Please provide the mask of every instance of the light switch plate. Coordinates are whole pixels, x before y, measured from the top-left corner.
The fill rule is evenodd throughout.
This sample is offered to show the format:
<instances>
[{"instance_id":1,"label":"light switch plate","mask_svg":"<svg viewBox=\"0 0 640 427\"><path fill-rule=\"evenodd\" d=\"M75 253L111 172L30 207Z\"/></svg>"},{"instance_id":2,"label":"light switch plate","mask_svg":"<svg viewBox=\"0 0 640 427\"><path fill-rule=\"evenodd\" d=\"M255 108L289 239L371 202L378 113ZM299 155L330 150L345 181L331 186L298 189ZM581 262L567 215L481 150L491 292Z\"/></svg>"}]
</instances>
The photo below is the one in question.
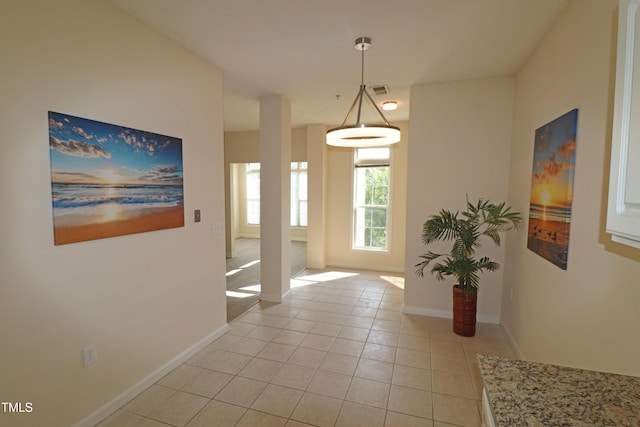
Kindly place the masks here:
<instances>
[{"instance_id":1,"label":"light switch plate","mask_svg":"<svg viewBox=\"0 0 640 427\"><path fill-rule=\"evenodd\" d=\"M199 222L201 221L201 212L199 209L194 211L194 222L198 223Z\"/></svg>"}]
</instances>

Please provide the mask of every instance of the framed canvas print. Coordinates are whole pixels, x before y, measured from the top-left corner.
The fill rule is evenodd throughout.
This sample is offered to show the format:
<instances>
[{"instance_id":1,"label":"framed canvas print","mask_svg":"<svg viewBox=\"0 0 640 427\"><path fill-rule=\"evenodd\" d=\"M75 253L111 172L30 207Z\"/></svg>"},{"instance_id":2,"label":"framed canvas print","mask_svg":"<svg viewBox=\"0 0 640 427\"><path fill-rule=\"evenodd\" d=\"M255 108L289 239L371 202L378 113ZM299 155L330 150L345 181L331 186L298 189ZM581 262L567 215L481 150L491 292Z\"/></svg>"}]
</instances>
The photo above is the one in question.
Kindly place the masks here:
<instances>
[{"instance_id":1,"label":"framed canvas print","mask_svg":"<svg viewBox=\"0 0 640 427\"><path fill-rule=\"evenodd\" d=\"M50 145L54 240L55 245L59 245L184 226L182 140L177 138L54 112L48 112Z\"/></svg>"},{"instance_id":2,"label":"framed canvas print","mask_svg":"<svg viewBox=\"0 0 640 427\"><path fill-rule=\"evenodd\" d=\"M535 139L531 186L527 247L534 252L562 269L567 270L572 201L573 182L575 165L576 139L578 110L575 109L535 130Z\"/></svg>"}]
</instances>

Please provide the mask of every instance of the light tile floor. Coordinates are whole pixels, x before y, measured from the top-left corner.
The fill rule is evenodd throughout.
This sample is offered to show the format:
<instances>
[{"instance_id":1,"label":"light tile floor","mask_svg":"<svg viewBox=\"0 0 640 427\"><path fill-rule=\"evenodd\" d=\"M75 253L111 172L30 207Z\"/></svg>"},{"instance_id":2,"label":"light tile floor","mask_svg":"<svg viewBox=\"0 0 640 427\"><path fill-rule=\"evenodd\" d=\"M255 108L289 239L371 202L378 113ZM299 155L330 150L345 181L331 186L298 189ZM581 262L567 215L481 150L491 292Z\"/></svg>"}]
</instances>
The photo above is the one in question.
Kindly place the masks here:
<instances>
[{"instance_id":1,"label":"light tile floor","mask_svg":"<svg viewBox=\"0 0 640 427\"><path fill-rule=\"evenodd\" d=\"M394 426L481 426L481 380L475 353L515 357L498 325L478 324L475 338L463 338L452 333L452 320L402 314L404 278L398 275L338 270L321 271L306 271L292 280L292 298L284 304L261 303L231 322L228 332L142 393L100 424L99 427L224 426Z\"/></svg>"}]
</instances>

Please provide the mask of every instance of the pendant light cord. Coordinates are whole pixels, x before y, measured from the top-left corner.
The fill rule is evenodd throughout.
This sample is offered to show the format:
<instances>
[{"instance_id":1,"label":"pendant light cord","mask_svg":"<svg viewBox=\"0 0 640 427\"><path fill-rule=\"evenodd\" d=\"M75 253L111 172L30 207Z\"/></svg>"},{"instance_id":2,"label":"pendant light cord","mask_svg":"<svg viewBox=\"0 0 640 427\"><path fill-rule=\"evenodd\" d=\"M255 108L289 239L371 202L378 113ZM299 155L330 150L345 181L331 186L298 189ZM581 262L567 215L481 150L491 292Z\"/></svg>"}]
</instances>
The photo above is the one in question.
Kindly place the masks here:
<instances>
[{"instance_id":1,"label":"pendant light cord","mask_svg":"<svg viewBox=\"0 0 640 427\"><path fill-rule=\"evenodd\" d=\"M362 51L361 56L361 83L359 91L347 113L341 126L327 131L327 144L340 147L370 147L385 146L399 142L401 133L399 128L391 125L366 89L364 82L364 50L368 49L371 45L371 38L362 36L355 39L355 48ZM364 96L378 114L385 125L361 123L361 115L363 100ZM356 121L354 125L347 125L347 122L356 109Z\"/></svg>"},{"instance_id":2,"label":"pendant light cord","mask_svg":"<svg viewBox=\"0 0 640 427\"><path fill-rule=\"evenodd\" d=\"M365 46L364 39L363 37L361 44L361 86L364 86L364 58Z\"/></svg>"},{"instance_id":3,"label":"pendant light cord","mask_svg":"<svg viewBox=\"0 0 640 427\"><path fill-rule=\"evenodd\" d=\"M359 92L357 97L358 103L358 108L356 118L356 125L360 125L361 121L361 114L363 98L363 94L366 93L364 82L364 53L366 44L365 43L365 38L363 37L360 44L361 56L361 83Z\"/></svg>"}]
</instances>

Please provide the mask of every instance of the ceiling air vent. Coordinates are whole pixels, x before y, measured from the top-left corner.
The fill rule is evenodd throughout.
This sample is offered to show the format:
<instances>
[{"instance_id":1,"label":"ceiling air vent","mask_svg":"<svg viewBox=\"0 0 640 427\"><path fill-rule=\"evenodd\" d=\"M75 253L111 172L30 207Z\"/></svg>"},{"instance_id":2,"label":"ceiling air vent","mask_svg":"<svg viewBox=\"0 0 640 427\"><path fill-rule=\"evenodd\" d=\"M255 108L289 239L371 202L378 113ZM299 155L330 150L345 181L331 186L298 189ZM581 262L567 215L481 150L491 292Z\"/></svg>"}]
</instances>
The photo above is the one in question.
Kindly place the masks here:
<instances>
[{"instance_id":1,"label":"ceiling air vent","mask_svg":"<svg viewBox=\"0 0 640 427\"><path fill-rule=\"evenodd\" d=\"M379 85L381 86L376 86L372 87L372 91L377 95L385 95L389 93L388 87L385 85Z\"/></svg>"}]
</instances>

